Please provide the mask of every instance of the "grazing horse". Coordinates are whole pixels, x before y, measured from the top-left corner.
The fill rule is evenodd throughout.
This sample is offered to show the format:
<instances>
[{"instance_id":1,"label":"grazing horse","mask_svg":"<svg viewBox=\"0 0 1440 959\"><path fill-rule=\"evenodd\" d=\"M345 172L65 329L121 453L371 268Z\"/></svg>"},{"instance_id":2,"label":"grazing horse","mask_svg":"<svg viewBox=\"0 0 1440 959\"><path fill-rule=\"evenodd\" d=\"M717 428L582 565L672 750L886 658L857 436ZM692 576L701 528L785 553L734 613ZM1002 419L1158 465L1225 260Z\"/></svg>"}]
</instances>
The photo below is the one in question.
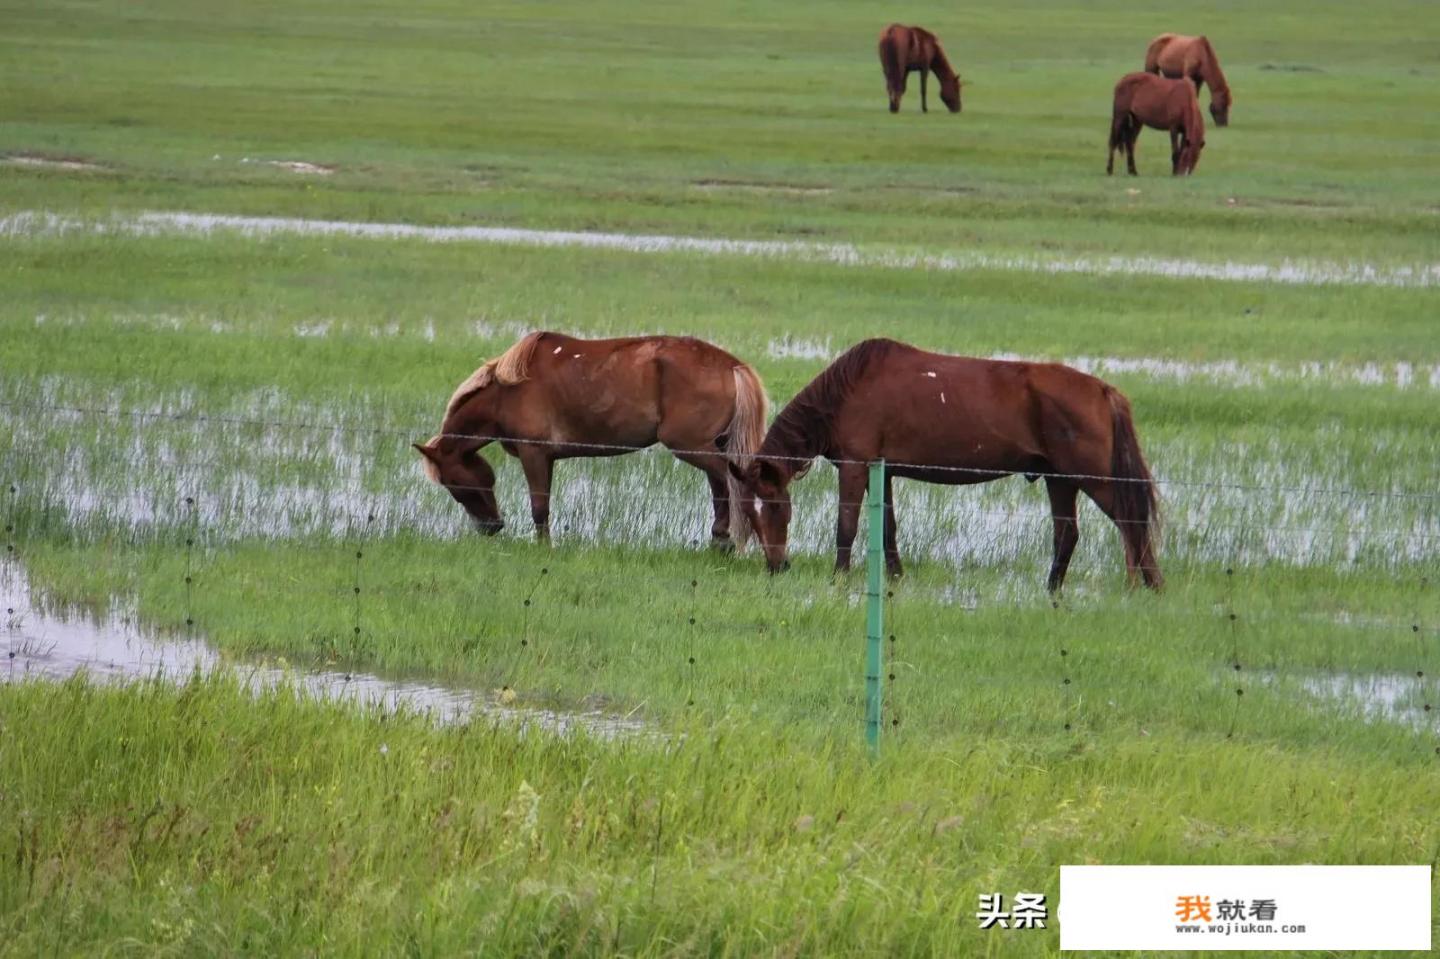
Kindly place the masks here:
<instances>
[{"instance_id":1,"label":"grazing horse","mask_svg":"<svg viewBox=\"0 0 1440 959\"><path fill-rule=\"evenodd\" d=\"M1204 125L1195 90L1188 80L1172 80L1137 71L1126 75L1115 86L1106 175L1112 174L1114 154L1117 149L1125 152L1129 174L1137 175L1134 159L1135 143L1143 125L1170 132L1172 175L1187 175L1193 172L1204 144Z\"/></svg>"},{"instance_id":2,"label":"grazing horse","mask_svg":"<svg viewBox=\"0 0 1440 959\"><path fill-rule=\"evenodd\" d=\"M953 114L961 111L960 79L951 66L936 36L923 28L895 23L885 28L879 36L878 49L886 82L890 113L899 112L901 98L906 91L907 74L919 71L923 112L928 112L926 83L928 74L932 69L940 83L940 97Z\"/></svg>"},{"instance_id":3,"label":"grazing horse","mask_svg":"<svg viewBox=\"0 0 1440 959\"><path fill-rule=\"evenodd\" d=\"M416 446L429 479L446 488L482 532L494 534L504 527L494 492L495 474L479 450L493 441L519 459L529 487L532 517L539 540L549 537L549 506L553 467L557 460L574 457L610 456L662 443L680 460L706 473L715 510L711 536L718 546L743 545L750 533L747 513L731 509L732 493L726 473L727 454L742 457L756 449L763 436L767 401L763 386L754 369L717 347L692 337L656 336L587 340L552 332L532 332L462 382L449 400L439 436Z\"/></svg>"},{"instance_id":4,"label":"grazing horse","mask_svg":"<svg viewBox=\"0 0 1440 959\"><path fill-rule=\"evenodd\" d=\"M1211 91L1210 111L1217 126L1227 127L1232 95L1214 50L1205 36L1196 37L1166 33L1155 38L1147 49L1144 68L1145 72L1172 78L1188 78L1194 82L1197 94L1202 84L1207 84Z\"/></svg>"},{"instance_id":5,"label":"grazing horse","mask_svg":"<svg viewBox=\"0 0 1440 959\"><path fill-rule=\"evenodd\" d=\"M888 339L870 339L853 346L806 386L775 418L756 456L745 466L731 465L772 574L787 568L786 551L791 512L789 486L820 455L834 462L839 471L836 570L848 569L861 504L868 487L868 462L885 459L883 540L889 574L900 575L892 485L894 476L951 485L982 483L1020 472L1032 481L1044 475L1053 516L1054 554L1047 585L1052 592L1061 588L1078 537L1077 496L1082 490L1119 527L1131 585L1139 578L1156 591L1163 585L1152 538L1159 524L1156 489L1139 445L1128 401L1118 390L1094 377L1060 364L1000 361L936 354Z\"/></svg>"}]
</instances>

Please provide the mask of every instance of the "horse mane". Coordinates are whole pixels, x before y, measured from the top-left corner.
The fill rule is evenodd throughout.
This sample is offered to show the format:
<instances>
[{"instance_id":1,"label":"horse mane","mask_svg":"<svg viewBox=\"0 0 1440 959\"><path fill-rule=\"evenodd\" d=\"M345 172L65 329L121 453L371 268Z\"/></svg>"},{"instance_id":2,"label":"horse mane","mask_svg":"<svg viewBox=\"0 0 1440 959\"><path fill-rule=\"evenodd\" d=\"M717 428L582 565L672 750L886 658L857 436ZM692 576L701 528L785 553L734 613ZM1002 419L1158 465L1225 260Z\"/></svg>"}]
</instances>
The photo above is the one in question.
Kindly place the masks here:
<instances>
[{"instance_id":1,"label":"horse mane","mask_svg":"<svg viewBox=\"0 0 1440 959\"><path fill-rule=\"evenodd\" d=\"M1205 52L1205 66L1202 71L1205 82L1211 87L1212 93L1217 90L1228 91L1228 83L1221 68L1216 54L1207 37L1203 35L1197 38Z\"/></svg>"},{"instance_id":2,"label":"horse mane","mask_svg":"<svg viewBox=\"0 0 1440 959\"><path fill-rule=\"evenodd\" d=\"M445 414L447 418L476 393L494 383L508 386L518 384L528 379L529 365L539 340L546 334L542 331L535 331L527 334L499 356L484 363L456 388L447 405Z\"/></svg>"},{"instance_id":3,"label":"horse mane","mask_svg":"<svg viewBox=\"0 0 1440 959\"><path fill-rule=\"evenodd\" d=\"M887 338L874 338L857 344L838 357L783 408L769 428L759 454L763 456L799 457L809 459L823 454L834 445L833 427L836 414L872 363L888 355L903 344ZM793 474L798 477L809 469L809 462L798 464Z\"/></svg>"},{"instance_id":4,"label":"horse mane","mask_svg":"<svg viewBox=\"0 0 1440 959\"><path fill-rule=\"evenodd\" d=\"M947 75L959 80L958 75L950 63L938 39L932 34L928 35L933 44L932 68L937 66L943 70L943 74L938 69L936 74L943 77Z\"/></svg>"},{"instance_id":5,"label":"horse mane","mask_svg":"<svg viewBox=\"0 0 1440 959\"><path fill-rule=\"evenodd\" d=\"M1180 81L1185 83L1190 94L1187 100L1187 113L1185 134L1187 138L1198 137L1203 145L1205 127L1203 113L1200 107L1200 102L1193 85L1187 78Z\"/></svg>"}]
</instances>

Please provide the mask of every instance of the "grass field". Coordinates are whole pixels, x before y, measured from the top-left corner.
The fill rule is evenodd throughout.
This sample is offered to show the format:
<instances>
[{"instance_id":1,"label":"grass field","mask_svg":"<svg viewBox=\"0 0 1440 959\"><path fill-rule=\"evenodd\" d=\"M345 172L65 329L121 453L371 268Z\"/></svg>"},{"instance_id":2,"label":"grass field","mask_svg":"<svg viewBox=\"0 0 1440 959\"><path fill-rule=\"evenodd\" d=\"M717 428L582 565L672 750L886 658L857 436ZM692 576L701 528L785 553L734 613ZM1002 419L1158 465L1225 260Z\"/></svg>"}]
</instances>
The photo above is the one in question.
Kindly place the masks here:
<instances>
[{"instance_id":1,"label":"grass field","mask_svg":"<svg viewBox=\"0 0 1440 959\"><path fill-rule=\"evenodd\" d=\"M1025 3L925 11L868 4L362 3L0 3L0 503L7 534L5 570L63 609L132 614L161 634L200 634L243 670L259 660L445 681L550 709L599 708L645 720L655 737L565 739L477 723L455 728L247 690L231 677L113 686L10 682L0 698L0 952L1053 955L1057 932L979 932L976 895L1057 889L1060 863L1430 863L1440 857L1440 731L1430 707L1440 701L1440 341L1429 274L1440 260L1433 172L1440 140L1440 59L1406 4L1149 5ZM434 433L449 390L482 361L534 327L597 335L662 332L702 335L756 365L777 405L856 339L884 334L945 351L1067 360L1125 389L1166 506L1165 594L1127 594L1114 528L1085 506L1080 553L1059 609L1041 590L1051 538L1043 493L1016 479L959 491L901 484L901 542L909 573L889 597L886 740L878 762L862 746L862 578L830 576L835 473L821 466L797 487L796 568L771 579L757 557L709 553L700 475L657 452L560 467L553 548L532 544L519 469L494 450L508 531L483 541L420 472L409 443ZM1138 179L1103 176L1110 89L1162 29L1210 34L1237 94L1230 127L1210 130L1196 177L1165 176L1161 133L1141 135ZM875 253L863 262L313 235L112 229L145 210L844 244ZM966 81L963 114L920 113L914 80L901 116L888 115L873 38L893 18L934 28ZM1138 257L1230 268L1291 266L1334 283L1123 275ZM1354 685L1399 689L1393 713L1336 691ZM1114 258L1116 272L1054 272L1046 263ZM960 269L915 267L910 255L982 260Z\"/></svg>"}]
</instances>

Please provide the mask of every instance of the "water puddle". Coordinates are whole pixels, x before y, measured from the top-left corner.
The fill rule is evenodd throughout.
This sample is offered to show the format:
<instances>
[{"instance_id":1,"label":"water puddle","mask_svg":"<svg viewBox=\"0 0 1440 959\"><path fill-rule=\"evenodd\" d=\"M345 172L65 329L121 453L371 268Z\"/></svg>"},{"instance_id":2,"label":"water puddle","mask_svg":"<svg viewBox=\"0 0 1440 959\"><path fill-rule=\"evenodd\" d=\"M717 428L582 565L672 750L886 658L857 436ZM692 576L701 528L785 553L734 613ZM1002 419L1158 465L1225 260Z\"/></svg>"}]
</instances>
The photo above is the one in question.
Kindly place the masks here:
<instances>
[{"instance_id":1,"label":"water puddle","mask_svg":"<svg viewBox=\"0 0 1440 959\"><path fill-rule=\"evenodd\" d=\"M732 191L765 194L776 194L801 196L812 195L827 195L834 192L832 187L811 186L796 184L779 184L717 179L704 179L693 181L692 187L706 192L719 191Z\"/></svg>"},{"instance_id":2,"label":"water puddle","mask_svg":"<svg viewBox=\"0 0 1440 959\"><path fill-rule=\"evenodd\" d=\"M425 481L409 443L433 433L436 413L428 408L370 409L302 401L268 387L207 408L193 390L136 393L125 388L86 392L86 407L70 407L79 391L63 376L0 384L0 426L13 440L0 448L0 468L39 523L140 536L171 535L198 526L212 545L246 539L386 537L406 532L443 540L471 535L461 512L444 491ZM1193 444L1165 439L1146 444L1166 501L1167 554L1215 563L1278 563L1306 567L1355 563L1433 562L1440 553L1440 514L1432 492L1393 481L1376 487L1375 464L1403 463L1417 477L1432 465L1433 456L1401 434L1356 438L1321 430L1312 446L1231 442ZM558 471L551 525L559 542L673 546L707 542L710 510L703 477L656 446L644 452L608 460L567 460ZM961 489L902 481L897 493L902 549L913 556L955 564L1048 563L1052 531L1043 488L1012 479ZM832 551L837 489L832 466L822 463L794 489L796 516L791 542L797 552L823 555ZM527 488L514 460L496 451L497 491L510 536L531 537ZM1087 506L1077 563L1113 568L1119 557L1108 526ZM794 351L824 348L824 342L789 341ZM67 449L63 461L35 452Z\"/></svg>"},{"instance_id":3,"label":"water puddle","mask_svg":"<svg viewBox=\"0 0 1440 959\"><path fill-rule=\"evenodd\" d=\"M726 239L682 236L546 230L493 226L436 226L176 212L149 212L94 221L39 211L28 211L0 218L0 237L50 236L72 234L150 236L207 236L221 232L259 238L278 235L331 236L436 242L474 242L525 247L602 249L645 254L683 253L768 258L860 268L911 269L939 272L987 270L994 271L1105 276L1132 276L1306 285L1378 286L1428 288L1440 285L1440 264L1426 263L1398 266L1355 262L1284 260L1277 263L1221 262L1147 256L1071 256L1035 253L997 254L974 252L929 253L890 248L801 241Z\"/></svg>"},{"instance_id":4,"label":"water puddle","mask_svg":"<svg viewBox=\"0 0 1440 959\"><path fill-rule=\"evenodd\" d=\"M0 683L34 680L61 681L83 672L93 683L114 684L155 678L179 685L196 675L228 669L257 693L287 687L313 699L394 713L423 714L441 725L488 721L564 735L578 731L604 739L654 736L654 730L638 719L595 711L571 712L518 707L477 691L411 681L399 681L368 674L331 671L304 671L228 660L201 640L161 637L136 625L134 616L115 606L102 616L67 615L48 607L19 572L0 568L0 645L6 657L0 664Z\"/></svg>"},{"instance_id":5,"label":"water puddle","mask_svg":"<svg viewBox=\"0 0 1440 959\"><path fill-rule=\"evenodd\" d=\"M82 172L92 172L103 171L107 168L99 164L74 158L58 157L50 157L33 154L15 154L4 157L0 162L10 166Z\"/></svg>"},{"instance_id":6,"label":"water puddle","mask_svg":"<svg viewBox=\"0 0 1440 959\"><path fill-rule=\"evenodd\" d=\"M1366 721L1384 721L1440 731L1440 706L1435 681L1420 675L1393 673L1366 674L1340 673L1306 676L1299 678L1299 686L1308 696L1332 706L1356 710ZM1279 678L1272 675L1266 681L1274 682Z\"/></svg>"},{"instance_id":7,"label":"water puddle","mask_svg":"<svg viewBox=\"0 0 1440 959\"><path fill-rule=\"evenodd\" d=\"M1349 363L1334 361L1313 361L1290 363L1244 361L1235 359L1188 361L1159 357L1131 357L1086 355L1047 357L998 352L985 358L1011 361L1058 362L1102 378L1129 377L1180 384L1201 383L1224 387L1245 388L1316 383L1328 386L1368 386L1400 389L1440 389L1440 364L1408 361ZM841 351L833 346L831 339L806 339L787 335L767 341L766 354L773 359L832 360Z\"/></svg>"}]
</instances>

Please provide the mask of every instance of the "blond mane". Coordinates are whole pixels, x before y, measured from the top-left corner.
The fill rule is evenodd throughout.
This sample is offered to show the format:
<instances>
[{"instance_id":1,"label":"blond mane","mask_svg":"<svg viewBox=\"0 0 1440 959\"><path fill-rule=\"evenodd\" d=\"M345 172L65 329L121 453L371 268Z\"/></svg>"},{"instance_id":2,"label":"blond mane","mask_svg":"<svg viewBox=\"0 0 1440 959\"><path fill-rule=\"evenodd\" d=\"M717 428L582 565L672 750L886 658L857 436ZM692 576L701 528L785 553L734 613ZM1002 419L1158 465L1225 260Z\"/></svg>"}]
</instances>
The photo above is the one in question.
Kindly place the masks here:
<instances>
[{"instance_id":1,"label":"blond mane","mask_svg":"<svg viewBox=\"0 0 1440 959\"><path fill-rule=\"evenodd\" d=\"M540 338L545 335L542 330L528 333L498 357L487 361L458 386L447 404L445 415L447 419L467 400L476 393L494 383L506 386L516 385L528 379L529 364Z\"/></svg>"}]
</instances>

